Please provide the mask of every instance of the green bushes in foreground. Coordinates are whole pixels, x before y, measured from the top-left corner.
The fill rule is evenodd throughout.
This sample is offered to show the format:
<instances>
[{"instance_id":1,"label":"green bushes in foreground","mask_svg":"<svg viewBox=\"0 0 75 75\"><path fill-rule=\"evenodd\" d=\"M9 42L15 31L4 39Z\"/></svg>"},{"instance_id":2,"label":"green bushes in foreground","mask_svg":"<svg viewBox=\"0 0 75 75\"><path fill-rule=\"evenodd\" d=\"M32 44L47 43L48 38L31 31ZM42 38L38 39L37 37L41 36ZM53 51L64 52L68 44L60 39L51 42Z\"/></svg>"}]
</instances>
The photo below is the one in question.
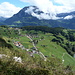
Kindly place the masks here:
<instances>
[{"instance_id":1,"label":"green bushes in foreground","mask_svg":"<svg viewBox=\"0 0 75 75\"><path fill-rule=\"evenodd\" d=\"M74 72L72 71L72 67L69 66L65 67L64 68L63 64L61 64L60 60L54 57L47 58L47 61L45 61L41 58L37 57L32 58L34 57L30 57L28 53L24 51L20 50L12 50L5 48L7 49L3 48L5 49L2 49L2 52L0 49L0 53L6 52L6 55L10 57L6 57L0 58L0 75L74 75ZM13 57L15 56L23 58L22 59L22 63L21 63L14 61ZM10 55L9 53L10 51Z\"/></svg>"}]
</instances>

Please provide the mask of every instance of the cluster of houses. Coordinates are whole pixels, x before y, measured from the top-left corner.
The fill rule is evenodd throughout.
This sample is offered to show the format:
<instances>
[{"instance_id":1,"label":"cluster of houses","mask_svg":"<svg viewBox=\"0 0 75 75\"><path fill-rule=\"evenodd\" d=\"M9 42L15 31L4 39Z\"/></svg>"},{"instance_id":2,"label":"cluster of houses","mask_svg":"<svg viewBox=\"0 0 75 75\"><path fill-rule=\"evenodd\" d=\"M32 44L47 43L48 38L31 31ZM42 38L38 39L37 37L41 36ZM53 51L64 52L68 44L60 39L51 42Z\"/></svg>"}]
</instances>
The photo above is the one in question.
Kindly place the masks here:
<instances>
[{"instance_id":1,"label":"cluster of houses","mask_svg":"<svg viewBox=\"0 0 75 75\"><path fill-rule=\"evenodd\" d=\"M30 51L32 52L28 52L31 57L34 57L33 54L39 54L39 52L35 50Z\"/></svg>"},{"instance_id":2,"label":"cluster of houses","mask_svg":"<svg viewBox=\"0 0 75 75\"><path fill-rule=\"evenodd\" d=\"M27 49L19 42L17 41L13 43L16 47L21 48L23 50L29 51L29 53L28 51L29 55L33 57L33 54L38 54L38 51L34 50L34 48L31 52L30 50L32 49Z\"/></svg>"},{"instance_id":3,"label":"cluster of houses","mask_svg":"<svg viewBox=\"0 0 75 75\"><path fill-rule=\"evenodd\" d=\"M22 49L23 50L29 51L28 52L31 57L34 57L34 54L38 54L39 55L43 58L44 58L45 62L46 61L46 57L40 52L38 51L37 47L36 47L34 42L32 38L32 36L28 35L24 35L28 37L26 38L29 38L31 40L34 47L33 48L35 49L27 49L19 42L18 41L14 42L14 45L17 47ZM34 35L33 37L35 37ZM36 37L38 37L37 35ZM30 52L30 50L31 50L31 51Z\"/></svg>"},{"instance_id":4,"label":"cluster of houses","mask_svg":"<svg viewBox=\"0 0 75 75\"><path fill-rule=\"evenodd\" d=\"M24 51L25 47L19 42L18 41L14 42L14 44L15 46L23 49Z\"/></svg>"}]
</instances>

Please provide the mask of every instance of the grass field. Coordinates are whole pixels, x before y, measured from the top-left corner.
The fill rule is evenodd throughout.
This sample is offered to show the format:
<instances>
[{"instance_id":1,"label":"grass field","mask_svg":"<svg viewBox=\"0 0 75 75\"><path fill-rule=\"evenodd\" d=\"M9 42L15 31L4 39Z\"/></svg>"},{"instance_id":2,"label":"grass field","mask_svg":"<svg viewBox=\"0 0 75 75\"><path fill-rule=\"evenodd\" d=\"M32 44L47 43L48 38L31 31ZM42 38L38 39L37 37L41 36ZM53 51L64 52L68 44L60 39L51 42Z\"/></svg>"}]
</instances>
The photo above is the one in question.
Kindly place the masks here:
<instances>
[{"instance_id":1,"label":"grass field","mask_svg":"<svg viewBox=\"0 0 75 75\"><path fill-rule=\"evenodd\" d=\"M45 56L52 57L60 59L60 60L62 64L62 61L64 58L64 65L68 65L75 66L75 58L74 58L67 53L65 49L60 46L60 44L58 44L55 42L50 41L54 38L56 38L55 35L54 37L52 33L47 33L45 34L41 32L38 32L38 36L40 37L36 38L33 37L32 39L34 40L38 40L38 44L36 46L40 52L42 52ZM18 49L18 48L14 46L13 41L18 41L23 44L24 47L29 49L33 47L32 43L30 43L30 40L25 36L19 36L18 34L18 30L13 29L13 28L8 29L6 28L1 29L3 28L1 28L0 32L1 36L5 39L7 43L11 44L14 48L14 49ZM22 31L21 29L21 35L24 35L28 32L26 31ZM63 37L64 36L58 35L64 39L64 42L68 41ZM43 38L43 39L40 38L44 37ZM7 41L10 40L10 42ZM63 55L65 53L64 57ZM37 56L36 53L35 56ZM63 58L62 60L62 55L63 57Z\"/></svg>"}]
</instances>

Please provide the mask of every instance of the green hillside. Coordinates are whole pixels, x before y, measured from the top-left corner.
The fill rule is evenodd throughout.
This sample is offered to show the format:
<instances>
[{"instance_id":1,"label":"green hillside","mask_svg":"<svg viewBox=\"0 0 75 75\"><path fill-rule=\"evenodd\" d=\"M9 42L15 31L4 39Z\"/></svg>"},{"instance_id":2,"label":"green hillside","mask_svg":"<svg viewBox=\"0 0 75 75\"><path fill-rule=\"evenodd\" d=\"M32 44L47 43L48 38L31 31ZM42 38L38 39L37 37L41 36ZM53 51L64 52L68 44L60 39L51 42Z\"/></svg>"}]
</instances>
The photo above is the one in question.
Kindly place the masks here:
<instances>
[{"instance_id":1,"label":"green hillside","mask_svg":"<svg viewBox=\"0 0 75 75\"><path fill-rule=\"evenodd\" d=\"M31 28L34 28L34 29L24 27L26 28L20 28L22 29L16 28L12 28L5 26L1 26L0 29L0 75L26 75L24 74L29 75L74 75L75 67L75 58L73 56L75 53L74 45L75 47L74 36L71 40L71 33L73 37L74 34L75 36L75 30L69 30L62 28L47 28L47 31L43 26L41 31L39 27L35 27L38 29L36 31L35 28L33 27ZM17 45L18 43L18 47Z\"/></svg>"},{"instance_id":2,"label":"green hillside","mask_svg":"<svg viewBox=\"0 0 75 75\"><path fill-rule=\"evenodd\" d=\"M13 16L9 18L4 21L3 20L3 24L1 21L0 25L8 25L13 27L17 27L30 26L28 25L35 26L42 26L55 27L62 27L71 29L75 29L75 18L74 17L70 19L65 19L65 17L71 15L75 15L75 10L74 12L64 13L57 14L56 17L60 18L58 19L53 19L53 16L51 19L47 19L42 17L40 17L41 14L43 14L45 13L41 10L39 10L39 8L35 6L29 6L25 7L18 12L18 13L13 15ZM31 13L27 13L27 10L31 8L30 7L34 8L34 10L31 10L35 13L33 14L38 14L39 16L39 17L34 16L30 10ZM48 13L47 15L51 17ZM37 11L38 9L39 11Z\"/></svg>"}]
</instances>

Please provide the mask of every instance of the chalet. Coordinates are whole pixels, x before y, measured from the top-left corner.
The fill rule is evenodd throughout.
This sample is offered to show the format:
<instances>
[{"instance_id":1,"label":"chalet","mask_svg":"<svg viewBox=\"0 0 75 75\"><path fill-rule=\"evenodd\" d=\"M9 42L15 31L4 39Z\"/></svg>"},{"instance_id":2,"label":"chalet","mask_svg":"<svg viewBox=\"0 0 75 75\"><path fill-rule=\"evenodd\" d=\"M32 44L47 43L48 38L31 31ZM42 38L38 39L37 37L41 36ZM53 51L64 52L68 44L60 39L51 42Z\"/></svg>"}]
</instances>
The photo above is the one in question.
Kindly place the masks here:
<instances>
[{"instance_id":1,"label":"chalet","mask_svg":"<svg viewBox=\"0 0 75 75\"><path fill-rule=\"evenodd\" d=\"M74 57L75 59L75 55L74 53Z\"/></svg>"},{"instance_id":2,"label":"chalet","mask_svg":"<svg viewBox=\"0 0 75 75\"><path fill-rule=\"evenodd\" d=\"M19 42L14 42L14 45L21 48L24 46Z\"/></svg>"}]
</instances>

